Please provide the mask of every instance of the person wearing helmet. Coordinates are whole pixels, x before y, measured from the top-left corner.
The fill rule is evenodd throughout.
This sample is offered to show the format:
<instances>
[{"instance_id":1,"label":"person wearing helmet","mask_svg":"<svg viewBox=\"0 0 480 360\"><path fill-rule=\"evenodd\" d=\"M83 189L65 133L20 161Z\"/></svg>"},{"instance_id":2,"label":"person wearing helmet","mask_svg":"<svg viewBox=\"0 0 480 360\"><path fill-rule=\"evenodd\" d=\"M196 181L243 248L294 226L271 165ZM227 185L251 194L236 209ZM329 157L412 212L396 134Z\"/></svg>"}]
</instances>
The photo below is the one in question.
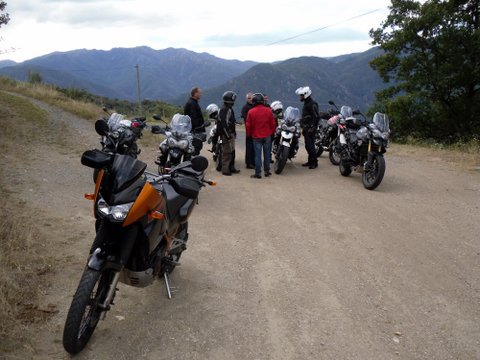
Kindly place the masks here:
<instances>
[{"instance_id":1,"label":"person wearing helmet","mask_svg":"<svg viewBox=\"0 0 480 360\"><path fill-rule=\"evenodd\" d=\"M189 100L187 102L184 107L184 115L188 115L191 119L192 123L192 133L205 133L204 121L202 111L200 106L198 102L201 97L202 93L201 89L197 87L193 87L191 91ZM195 150L194 155L198 155L203 146L202 141L194 137L193 143Z\"/></svg>"},{"instance_id":2,"label":"person wearing helmet","mask_svg":"<svg viewBox=\"0 0 480 360\"><path fill-rule=\"evenodd\" d=\"M315 134L318 124L320 116L317 102L313 100L311 96L312 92L309 86L297 88L295 93L300 97L300 101L304 103L302 111L302 116L301 123L303 128L303 132L305 144L305 148L308 154L308 162L301 165L314 169L318 167L318 161L315 148Z\"/></svg>"},{"instance_id":3,"label":"person wearing helmet","mask_svg":"<svg viewBox=\"0 0 480 360\"><path fill-rule=\"evenodd\" d=\"M254 105L254 107L248 112L246 124L246 135L252 137L255 151L255 174L250 177L255 178L261 178L262 160L262 149L264 158L263 165L265 177L270 176L271 145L272 137L275 131L275 122L272 111L269 106L266 106L264 96L260 93L255 93L252 100Z\"/></svg>"},{"instance_id":4,"label":"person wearing helmet","mask_svg":"<svg viewBox=\"0 0 480 360\"><path fill-rule=\"evenodd\" d=\"M213 103L209 104L206 108L206 112L209 120L213 121L214 123L210 131L210 138L208 139L208 143L213 145L211 150L210 150L214 155L214 161L216 158L216 154L218 153L217 149L217 145L219 136L217 130L217 125L219 109L217 105Z\"/></svg>"},{"instance_id":5,"label":"person wearing helmet","mask_svg":"<svg viewBox=\"0 0 480 360\"><path fill-rule=\"evenodd\" d=\"M236 121L233 106L237 96L235 92L231 91L225 91L222 97L223 104L219 111L217 126L217 132L221 138L222 142L222 175L230 176L234 173L238 173L241 171L235 168L235 142L236 134L235 125Z\"/></svg>"},{"instance_id":6,"label":"person wearing helmet","mask_svg":"<svg viewBox=\"0 0 480 360\"><path fill-rule=\"evenodd\" d=\"M246 136L245 139L245 164L247 169L255 169L255 156L252 137ZM252 97L253 99L253 93L249 91L246 95L246 101L245 105L241 108L241 117L244 123L246 123L247 116L250 109L253 108Z\"/></svg>"},{"instance_id":7,"label":"person wearing helmet","mask_svg":"<svg viewBox=\"0 0 480 360\"><path fill-rule=\"evenodd\" d=\"M279 124L283 118L283 105L280 101L276 100L275 102L274 100L270 106L272 110L275 121L275 127L278 128ZM272 150L275 154L278 143L280 138L279 134L274 134L272 137L273 145Z\"/></svg>"}]
</instances>

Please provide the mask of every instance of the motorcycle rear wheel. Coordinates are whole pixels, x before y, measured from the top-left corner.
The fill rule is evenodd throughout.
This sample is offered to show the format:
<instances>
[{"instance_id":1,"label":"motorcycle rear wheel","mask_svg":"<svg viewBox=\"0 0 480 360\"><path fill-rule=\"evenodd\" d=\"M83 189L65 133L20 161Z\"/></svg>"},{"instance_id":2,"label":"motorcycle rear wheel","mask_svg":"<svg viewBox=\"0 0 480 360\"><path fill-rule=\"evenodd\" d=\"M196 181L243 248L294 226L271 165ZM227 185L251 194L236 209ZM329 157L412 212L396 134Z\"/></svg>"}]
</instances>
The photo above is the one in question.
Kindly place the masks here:
<instances>
[{"instance_id":1,"label":"motorcycle rear wheel","mask_svg":"<svg viewBox=\"0 0 480 360\"><path fill-rule=\"evenodd\" d=\"M342 159L340 159L339 166L339 170L341 175L344 176L348 176L351 174L352 170L351 166L350 166L346 160Z\"/></svg>"},{"instance_id":2,"label":"motorcycle rear wheel","mask_svg":"<svg viewBox=\"0 0 480 360\"><path fill-rule=\"evenodd\" d=\"M66 351L72 354L76 354L82 350L86 345L91 337L99 321L101 313L105 310L99 306L105 301L111 279L111 271L106 271L102 272L88 268L86 268L83 274L73 299L66 319L63 336L63 345Z\"/></svg>"},{"instance_id":3,"label":"motorcycle rear wheel","mask_svg":"<svg viewBox=\"0 0 480 360\"><path fill-rule=\"evenodd\" d=\"M365 188L369 190L374 190L380 184L383 179L385 172L386 166L384 158L381 154L374 154L372 163L369 170L364 170L362 177L362 181Z\"/></svg>"},{"instance_id":4,"label":"motorcycle rear wheel","mask_svg":"<svg viewBox=\"0 0 480 360\"><path fill-rule=\"evenodd\" d=\"M274 171L276 174L280 174L283 170L285 166L290 152L290 148L285 146L281 146L279 150L278 155L275 161L274 166Z\"/></svg>"}]
</instances>

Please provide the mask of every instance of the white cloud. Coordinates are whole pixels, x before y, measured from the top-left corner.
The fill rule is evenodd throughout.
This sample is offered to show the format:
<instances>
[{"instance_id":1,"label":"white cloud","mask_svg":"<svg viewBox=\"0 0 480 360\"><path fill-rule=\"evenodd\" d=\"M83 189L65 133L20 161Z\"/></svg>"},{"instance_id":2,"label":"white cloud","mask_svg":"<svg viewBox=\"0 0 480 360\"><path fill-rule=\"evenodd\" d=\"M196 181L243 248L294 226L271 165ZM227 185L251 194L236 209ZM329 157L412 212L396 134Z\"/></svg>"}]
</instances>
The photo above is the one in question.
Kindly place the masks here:
<instances>
[{"instance_id":1,"label":"white cloud","mask_svg":"<svg viewBox=\"0 0 480 360\"><path fill-rule=\"evenodd\" d=\"M250 5L244 2L227 3L219 0L202 1L107 0L23 0L18 2L8 2L7 9L11 18L10 23L0 29L0 49L19 48L16 52L0 53L0 60L9 59L20 61L55 51L67 51L81 48L106 50L116 47L131 47L145 45L157 49L169 47L181 47L196 51L206 51L220 57L272 61L295 56L329 54L324 56L336 55L369 48L370 40L367 35L370 28L379 26L381 21L385 19L389 11L385 10L353 20L345 20L365 12L390 5L390 0L372 0L367 3L338 0L334 2L322 0L266 0ZM273 46L265 46L266 44L324 27L329 25L326 29Z\"/></svg>"}]
</instances>

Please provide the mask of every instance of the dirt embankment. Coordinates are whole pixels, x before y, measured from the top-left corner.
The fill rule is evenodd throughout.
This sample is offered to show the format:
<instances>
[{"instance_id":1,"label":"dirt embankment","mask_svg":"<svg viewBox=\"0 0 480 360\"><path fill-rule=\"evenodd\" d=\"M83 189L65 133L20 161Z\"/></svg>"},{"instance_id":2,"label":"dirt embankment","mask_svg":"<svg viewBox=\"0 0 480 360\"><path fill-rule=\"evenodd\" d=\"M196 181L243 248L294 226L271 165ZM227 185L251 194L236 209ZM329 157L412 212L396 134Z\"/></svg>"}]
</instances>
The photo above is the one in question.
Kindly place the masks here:
<instances>
[{"instance_id":1,"label":"dirt embankment","mask_svg":"<svg viewBox=\"0 0 480 360\"><path fill-rule=\"evenodd\" d=\"M250 178L241 161L244 151L240 140L237 162L242 171L237 176L223 177L210 168L210 177L218 181L218 186L202 190L199 205L191 216L189 248L171 279L176 289L173 300L167 300L162 282L145 289L136 289L121 285L114 308L99 325L89 345L77 358L82 359L420 359L480 359L480 236L480 174L416 152L408 154L394 148L386 155L387 171L382 184L374 192L363 189L359 173L343 178L323 155L318 170L308 170L299 165L306 160L304 148L282 174L259 180ZM43 141L40 133L34 147L18 138L18 151L3 155L3 180L14 197L25 202L33 214L34 222L46 236L43 246L52 257L52 268L41 299L42 305L53 304L59 311L36 330L30 345L2 355L6 358L69 359L61 345L64 319L84 265L87 252L94 235L91 205L82 194L91 191L91 171L79 164L79 155L83 149L95 147L98 141L92 124L35 101L36 105L49 112L52 130L60 128L67 143L58 145ZM152 165L156 150L154 146L142 146L141 159ZM28 159L20 156L21 152L29 153Z\"/></svg>"}]
</instances>

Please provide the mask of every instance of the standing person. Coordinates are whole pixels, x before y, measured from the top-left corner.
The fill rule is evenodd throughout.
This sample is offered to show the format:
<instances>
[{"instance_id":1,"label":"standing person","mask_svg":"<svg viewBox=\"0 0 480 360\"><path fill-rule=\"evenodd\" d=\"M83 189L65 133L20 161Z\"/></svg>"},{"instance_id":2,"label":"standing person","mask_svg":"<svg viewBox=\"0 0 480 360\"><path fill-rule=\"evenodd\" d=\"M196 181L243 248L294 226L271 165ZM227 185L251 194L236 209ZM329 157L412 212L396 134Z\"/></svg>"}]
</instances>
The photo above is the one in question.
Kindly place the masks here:
<instances>
[{"instance_id":1,"label":"standing person","mask_svg":"<svg viewBox=\"0 0 480 360\"><path fill-rule=\"evenodd\" d=\"M272 136L275 131L275 122L272 111L269 107L265 105L265 100L263 95L259 93L254 94L252 101L255 106L248 112L246 126L246 135L252 137L255 151L255 174L250 177L261 179L262 157L262 148L263 150L264 161L263 163L265 178L271 175L270 170L271 150Z\"/></svg>"},{"instance_id":2,"label":"standing person","mask_svg":"<svg viewBox=\"0 0 480 360\"><path fill-rule=\"evenodd\" d=\"M301 121L302 125L305 144L305 148L308 154L308 162L301 165L314 169L318 167L318 161L315 149L315 132L317 128L320 117L318 106L317 102L312 99L311 95L312 91L308 86L304 87L301 87L296 90L296 94L300 96L300 100L304 103L302 111L302 117Z\"/></svg>"},{"instance_id":3,"label":"standing person","mask_svg":"<svg viewBox=\"0 0 480 360\"><path fill-rule=\"evenodd\" d=\"M244 138L246 139L245 158L246 169L255 169L255 154L254 150L253 141L249 135ZM245 105L241 108L241 117L246 125L247 116L250 109L253 108L252 97L253 99L253 93L250 92L246 94L246 101Z\"/></svg>"},{"instance_id":4,"label":"standing person","mask_svg":"<svg viewBox=\"0 0 480 360\"><path fill-rule=\"evenodd\" d=\"M188 115L191 119L192 123L192 133L205 133L206 131L204 125L203 127L204 121L202 111L200 106L199 101L202 95L201 89L197 87L193 87L191 91L191 96L187 102L184 107L184 115ZM194 155L198 155L203 146L202 141L194 137L193 140L194 151Z\"/></svg>"},{"instance_id":5,"label":"standing person","mask_svg":"<svg viewBox=\"0 0 480 360\"><path fill-rule=\"evenodd\" d=\"M222 142L222 175L230 176L234 173L238 173L241 171L235 168L235 143L236 133L235 126L236 122L233 107L236 97L236 93L232 91L227 91L222 95L223 105L219 112L217 126L217 132L221 138Z\"/></svg>"}]
</instances>

